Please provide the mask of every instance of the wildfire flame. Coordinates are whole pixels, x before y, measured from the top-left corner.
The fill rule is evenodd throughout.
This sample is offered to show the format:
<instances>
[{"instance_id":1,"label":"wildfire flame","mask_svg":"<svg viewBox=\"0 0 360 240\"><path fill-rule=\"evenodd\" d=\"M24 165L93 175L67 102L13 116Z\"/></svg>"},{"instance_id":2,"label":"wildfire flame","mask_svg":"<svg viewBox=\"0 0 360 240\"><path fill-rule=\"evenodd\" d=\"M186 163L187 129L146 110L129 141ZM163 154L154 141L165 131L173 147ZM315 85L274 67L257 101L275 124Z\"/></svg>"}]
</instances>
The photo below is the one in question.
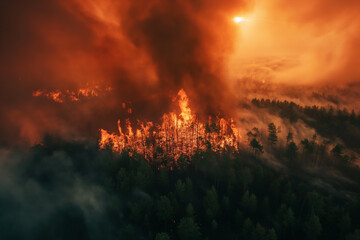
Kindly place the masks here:
<instances>
[{"instance_id":1,"label":"wildfire flame","mask_svg":"<svg viewBox=\"0 0 360 240\"><path fill-rule=\"evenodd\" d=\"M57 90L53 91L49 91L41 89L35 90L32 94L33 97L45 97L55 102L62 103L66 100L73 101L71 102L76 102L80 100L80 98L84 98L97 97L101 94L112 91L110 87L109 87L105 89L101 89L97 86L93 87L85 88L81 88L76 91L73 91L69 90L63 91Z\"/></svg>"},{"instance_id":2,"label":"wildfire flame","mask_svg":"<svg viewBox=\"0 0 360 240\"><path fill-rule=\"evenodd\" d=\"M153 160L158 158L165 157L172 159L176 162L181 156L188 157L194 155L196 151L202 151L209 149L216 151L221 151L228 147L238 150L240 142L240 132L232 119L226 120L223 118L216 118L214 121L210 116L207 123L200 122L198 117L192 112L189 106L189 100L184 90L181 89L177 94L178 104L181 111L179 115L173 112L162 115L161 124L156 125L151 122L145 122L137 121L138 129L133 129L130 120L126 119L125 123L126 129L124 133L120 125L120 120L118 120L118 134L114 133L110 133L104 129L100 129L99 148L104 149L110 147L112 151L120 153L124 151L135 152L142 155L148 160Z\"/></svg>"}]
</instances>

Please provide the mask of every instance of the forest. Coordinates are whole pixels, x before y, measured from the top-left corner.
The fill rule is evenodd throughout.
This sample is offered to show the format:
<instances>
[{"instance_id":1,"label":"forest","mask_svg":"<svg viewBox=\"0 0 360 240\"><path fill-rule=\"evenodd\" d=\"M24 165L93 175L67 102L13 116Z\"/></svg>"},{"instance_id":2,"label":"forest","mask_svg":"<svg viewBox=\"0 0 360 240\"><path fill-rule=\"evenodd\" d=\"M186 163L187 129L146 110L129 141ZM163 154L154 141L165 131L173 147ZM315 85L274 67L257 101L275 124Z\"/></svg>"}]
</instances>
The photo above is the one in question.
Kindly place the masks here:
<instances>
[{"instance_id":1,"label":"forest","mask_svg":"<svg viewBox=\"0 0 360 240\"><path fill-rule=\"evenodd\" d=\"M322 136L332 139L339 138L349 147L360 153L360 115L356 114L354 110L350 112L347 108L339 109L341 108L335 109L331 106L327 108L315 105L311 106L301 106L293 102L265 99L258 99L254 98L251 102L252 105L258 108L265 109L271 113L290 120L292 123L300 120L304 122L309 126L315 129Z\"/></svg>"},{"instance_id":2,"label":"forest","mask_svg":"<svg viewBox=\"0 0 360 240\"><path fill-rule=\"evenodd\" d=\"M359 130L359 115L342 110L336 111L313 107L301 107L293 103L253 99L252 104L256 107L268 110L294 122L300 119L316 129L319 134L330 137L339 135L343 141L333 144L319 141L317 135L297 142L290 131L285 139L279 138L276 124L270 122L265 133L255 127L247 132L248 146L238 149L227 147L220 151L210 149L196 151L191 157L184 156L175 161L163 155L154 161L146 160L142 155L129 151L115 153L109 148L99 150L96 142L88 140L67 141L51 136L46 136L42 144L32 147L30 151L14 150L0 154L8 160L3 164L0 188L0 202L2 207L0 220L1 238L12 239L146 239L164 240L227 239L273 240L280 239L340 239L351 240L360 239L360 170L348 152L358 144L351 134ZM25 182L21 192L12 189Z\"/></svg>"},{"instance_id":3,"label":"forest","mask_svg":"<svg viewBox=\"0 0 360 240\"><path fill-rule=\"evenodd\" d=\"M311 1L263 0L0 0L0 240L274 240L360 240L360 0L319 0Z\"/></svg>"}]
</instances>

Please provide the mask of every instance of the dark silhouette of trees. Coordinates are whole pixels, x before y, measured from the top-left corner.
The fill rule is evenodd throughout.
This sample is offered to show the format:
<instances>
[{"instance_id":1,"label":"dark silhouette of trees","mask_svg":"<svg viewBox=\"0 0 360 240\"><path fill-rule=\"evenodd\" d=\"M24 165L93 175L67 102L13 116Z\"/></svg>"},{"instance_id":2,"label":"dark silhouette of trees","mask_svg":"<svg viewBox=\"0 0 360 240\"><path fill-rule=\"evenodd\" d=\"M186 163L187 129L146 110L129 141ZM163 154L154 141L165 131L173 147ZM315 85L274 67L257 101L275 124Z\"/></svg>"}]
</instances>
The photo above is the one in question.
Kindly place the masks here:
<instances>
[{"instance_id":1,"label":"dark silhouette of trees","mask_svg":"<svg viewBox=\"0 0 360 240\"><path fill-rule=\"evenodd\" d=\"M144 164L141 160L129 161L129 155L120 156L126 160L126 164L107 164L112 173L117 171L115 189L121 193L125 192L130 199L133 188L138 188L152 196L147 200L137 200L129 205L128 218L133 226L138 226L152 238L161 237L175 239L198 239L202 237L210 239L270 239L336 239L340 236L346 236L350 239L357 237L356 226L359 226L360 219L344 205L340 210L330 210L339 203L332 201L333 197L314 190L314 186L302 177L304 169L311 163L321 158L330 158L339 159L335 166L340 166L350 168L349 164L340 165L346 153L345 147L341 145L335 146L329 151L325 150L328 143L319 141L317 135L300 141L301 154L291 132L288 133L285 146L278 144L277 151L271 152L285 166L289 169L289 173L285 174L266 165L262 164L263 158L257 154L265 151L260 143L261 135L257 128L253 128L248 134L251 151L237 152L214 152L209 149L203 152L198 152L182 167L176 167L172 169L158 168L158 165ZM130 184L128 188L120 186L125 183ZM145 166L151 170L145 170ZM271 127L272 131L277 128Z\"/></svg>"},{"instance_id":2,"label":"dark silhouette of trees","mask_svg":"<svg viewBox=\"0 0 360 240\"><path fill-rule=\"evenodd\" d=\"M260 137L260 133L258 129L259 128L254 127L252 130L247 133L249 144L249 145L253 150L256 156L257 155L260 153L263 153L263 147L260 143L258 139Z\"/></svg>"},{"instance_id":3,"label":"dark silhouette of trees","mask_svg":"<svg viewBox=\"0 0 360 240\"><path fill-rule=\"evenodd\" d=\"M156 240L170 240L170 236L166 233L162 232L163 233L157 233L155 239Z\"/></svg>"},{"instance_id":4,"label":"dark silhouette of trees","mask_svg":"<svg viewBox=\"0 0 360 240\"><path fill-rule=\"evenodd\" d=\"M268 99L262 99L260 100L255 98L251 100L252 105L258 108L267 110L271 113L290 120L292 123L300 120L304 122L309 126L315 129L321 136L333 139L339 138L344 142L346 146L356 149L360 149L360 135L358 134L360 131L360 115L355 113L352 109L351 114L346 108L342 109L335 109L332 107L327 108L316 106L301 106L293 102L283 101L271 101Z\"/></svg>"},{"instance_id":5,"label":"dark silhouette of trees","mask_svg":"<svg viewBox=\"0 0 360 240\"><path fill-rule=\"evenodd\" d=\"M347 240L359 240L360 238L360 229L356 229L353 233L347 234L345 238Z\"/></svg>"},{"instance_id":6,"label":"dark silhouette of trees","mask_svg":"<svg viewBox=\"0 0 360 240\"><path fill-rule=\"evenodd\" d=\"M304 224L304 231L306 238L307 239L312 240L316 240L319 236L322 230L322 226L320 222L319 217L314 214L311 214Z\"/></svg>"},{"instance_id":7,"label":"dark silhouette of trees","mask_svg":"<svg viewBox=\"0 0 360 240\"><path fill-rule=\"evenodd\" d=\"M277 129L274 123L270 123L268 126L268 141L269 141L271 145L275 145L276 144L278 140L277 133Z\"/></svg>"},{"instance_id":8,"label":"dark silhouette of trees","mask_svg":"<svg viewBox=\"0 0 360 240\"><path fill-rule=\"evenodd\" d=\"M263 153L264 151L263 152L263 147L259 142L257 139L253 138L250 142L250 144L251 148L255 151L254 152L258 154L259 153Z\"/></svg>"},{"instance_id":9,"label":"dark silhouette of trees","mask_svg":"<svg viewBox=\"0 0 360 240\"><path fill-rule=\"evenodd\" d=\"M247 133L248 138L249 142L253 139L255 138L255 139L259 137L260 137L260 133L258 128L254 127L252 130Z\"/></svg>"},{"instance_id":10,"label":"dark silhouette of trees","mask_svg":"<svg viewBox=\"0 0 360 240\"><path fill-rule=\"evenodd\" d=\"M254 194L250 194L249 191L246 191L243 196L241 200L241 205L244 210L245 208L245 212L246 210L248 214L253 215L255 214L257 207L257 199L255 195Z\"/></svg>"},{"instance_id":11,"label":"dark silhouette of trees","mask_svg":"<svg viewBox=\"0 0 360 240\"><path fill-rule=\"evenodd\" d=\"M252 240L323 239L329 240L346 239L350 240L359 238L360 232L360 203L357 195L360 184L360 169L350 164L341 164L348 150L340 146L327 150L324 158L341 159L333 165L327 165L318 173L308 170L312 165L305 161L305 154L311 153L315 158L320 145L318 138L312 138L301 148L312 149L310 145L314 142L314 150L299 154L298 149L293 137L288 137L286 146L277 146L280 150L271 153L278 162L274 164L260 156L254 156L250 150L216 152L212 151L197 152L184 167L165 168L151 162L146 162L141 155L125 153L117 154L104 150L91 149L91 147L70 147L36 146L21 162L15 169L20 172L19 182L33 181L40 190L48 189L51 196L61 180L73 184L67 172L74 172L74 177L93 186L95 194L99 194L104 201L96 200L94 206L101 206L95 210L95 218L101 214L106 216L87 225L89 214L82 211L83 207L89 211L86 200L85 205L74 210L56 213L56 223L40 223L34 231L43 239L56 238L51 235L40 235L48 227L62 237L66 235L60 231L70 222L73 226L80 225L78 236L85 236L88 228L101 226L100 235L110 232L115 235L109 239L172 239L176 240L189 239L247 239ZM0 237L7 238L2 236L16 223L15 218L8 218L9 223L0 220L1 227ZM0 191L1 202L10 209L21 208L21 204L8 205L9 193ZM336 167L336 174L351 179L343 182L340 178L326 179L330 172L322 171ZM259 137L258 133L253 131L250 138ZM4 213L10 215L7 208L3 208Z\"/></svg>"},{"instance_id":12,"label":"dark silhouette of trees","mask_svg":"<svg viewBox=\"0 0 360 240\"><path fill-rule=\"evenodd\" d=\"M193 205L190 203L189 203L186 208L186 216L190 217L194 217L195 215L195 211Z\"/></svg>"},{"instance_id":13,"label":"dark silhouette of trees","mask_svg":"<svg viewBox=\"0 0 360 240\"><path fill-rule=\"evenodd\" d=\"M293 161L297 159L298 155L298 148L296 144L292 141L291 142L287 144L286 153L286 157L287 155L288 160Z\"/></svg>"},{"instance_id":14,"label":"dark silhouette of trees","mask_svg":"<svg viewBox=\"0 0 360 240\"><path fill-rule=\"evenodd\" d=\"M204 209L209 220L211 220L215 218L218 214L220 209L219 210L219 205L218 196L216 190L214 186L213 185L211 189L207 191L206 195L204 198L203 203Z\"/></svg>"},{"instance_id":15,"label":"dark silhouette of trees","mask_svg":"<svg viewBox=\"0 0 360 240\"><path fill-rule=\"evenodd\" d=\"M290 131L289 130L286 140L287 140L287 144L290 144L288 143L293 142L293 133Z\"/></svg>"},{"instance_id":16,"label":"dark silhouette of trees","mask_svg":"<svg viewBox=\"0 0 360 240\"><path fill-rule=\"evenodd\" d=\"M158 200L156 205L157 207L157 211L156 213L159 220L160 221L165 222L170 221L174 213L174 210L172 205L171 202L167 196L161 196Z\"/></svg>"},{"instance_id":17,"label":"dark silhouette of trees","mask_svg":"<svg viewBox=\"0 0 360 240\"><path fill-rule=\"evenodd\" d=\"M292 235L294 231L295 223L295 218L294 213L292 209L287 207L285 204L282 204L279 209L277 214L278 222L280 223L281 227L281 233L283 237L287 238L291 238Z\"/></svg>"},{"instance_id":18,"label":"dark silhouette of trees","mask_svg":"<svg viewBox=\"0 0 360 240\"><path fill-rule=\"evenodd\" d=\"M331 151L331 152L336 158L344 161L348 161L349 159L349 158L344 152L345 148L344 145L340 144L336 144L336 145Z\"/></svg>"},{"instance_id":19,"label":"dark silhouette of trees","mask_svg":"<svg viewBox=\"0 0 360 240\"><path fill-rule=\"evenodd\" d=\"M192 217L186 217L181 219L177 229L178 235L180 240L196 240L200 239L201 235L199 228L197 224Z\"/></svg>"}]
</instances>

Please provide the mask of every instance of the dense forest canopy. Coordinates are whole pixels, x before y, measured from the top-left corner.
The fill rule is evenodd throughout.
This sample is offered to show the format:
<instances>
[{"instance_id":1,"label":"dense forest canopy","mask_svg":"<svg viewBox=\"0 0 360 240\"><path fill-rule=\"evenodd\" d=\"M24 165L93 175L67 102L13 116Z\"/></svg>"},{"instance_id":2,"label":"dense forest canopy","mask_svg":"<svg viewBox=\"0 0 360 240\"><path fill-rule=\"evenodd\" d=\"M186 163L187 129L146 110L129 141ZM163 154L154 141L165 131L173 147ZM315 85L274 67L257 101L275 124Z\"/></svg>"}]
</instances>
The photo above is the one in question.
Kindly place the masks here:
<instances>
[{"instance_id":1,"label":"dense forest canopy","mask_svg":"<svg viewBox=\"0 0 360 240\"><path fill-rule=\"evenodd\" d=\"M191 158L179 159L176 163L170 164L168 159L150 162L135 152L124 151L120 154L107 150L99 150L94 142L70 142L48 136L44 140L44 144L35 146L28 152L17 150L0 152L5 160L2 169L0 192L0 199L3 213L0 222L2 238L53 239L96 239L100 238L113 239L243 239L360 239L360 209L359 196L360 170L340 154L341 150L334 149L321 153L322 163L316 163L319 146L314 139L305 140L300 144L295 144L290 133L287 137L285 146L279 146L275 124L269 123L267 137L259 138L259 131L255 128L249 132L249 147L239 150L228 148L220 152L215 152L210 149L196 152ZM277 158L275 162L266 159L265 155L270 152ZM18 185L25 183L21 190L14 190Z\"/></svg>"}]
</instances>

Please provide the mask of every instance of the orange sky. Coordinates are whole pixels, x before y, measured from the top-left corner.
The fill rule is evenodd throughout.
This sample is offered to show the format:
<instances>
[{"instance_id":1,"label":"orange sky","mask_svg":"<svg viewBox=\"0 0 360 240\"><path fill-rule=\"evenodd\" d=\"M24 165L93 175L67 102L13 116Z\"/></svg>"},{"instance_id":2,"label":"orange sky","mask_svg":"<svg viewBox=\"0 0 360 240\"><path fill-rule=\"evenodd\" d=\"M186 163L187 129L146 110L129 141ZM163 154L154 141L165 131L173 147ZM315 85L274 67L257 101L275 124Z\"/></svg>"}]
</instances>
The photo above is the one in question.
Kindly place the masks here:
<instances>
[{"instance_id":1,"label":"orange sky","mask_svg":"<svg viewBox=\"0 0 360 240\"><path fill-rule=\"evenodd\" d=\"M298 1L272 0L268 1L256 1L254 9L245 15L250 21L242 23L241 36L237 52L234 58L231 71L232 75L236 77L244 73L244 69L257 67L265 80L274 80L286 83L338 83L360 81L359 55L360 51L360 19L358 15L360 8L360 2L355 0L335 1L336 0ZM267 57L266 62L257 59Z\"/></svg>"},{"instance_id":2,"label":"orange sky","mask_svg":"<svg viewBox=\"0 0 360 240\"><path fill-rule=\"evenodd\" d=\"M37 142L45 132L89 132L94 133L109 122L113 124L120 117L124 116L120 106L122 102L130 102L134 107L134 116L142 118L158 117L170 108L169 100L183 87L193 103L195 110L204 113L232 112L237 104L237 97L248 94L234 87L239 80L296 84L341 84L345 82L359 82L360 70L358 57L360 53L360 18L356 16L360 9L359 1L351 0L337 1L333 0L303 1L270 0L266 1L230 0L225 1L209 0L155 0L121 1L101 0L61 0L39 1L14 0L0 2L0 30L2 34L0 41L0 106L2 114L0 118L0 128L4 133L0 140L0 144L7 144L12 137L13 142ZM73 90L95 86L112 87L110 96L82 102L57 104L44 99L32 97L32 93L39 89L64 91L68 89ZM247 20L237 24L233 21L234 16L240 16Z\"/></svg>"}]
</instances>

